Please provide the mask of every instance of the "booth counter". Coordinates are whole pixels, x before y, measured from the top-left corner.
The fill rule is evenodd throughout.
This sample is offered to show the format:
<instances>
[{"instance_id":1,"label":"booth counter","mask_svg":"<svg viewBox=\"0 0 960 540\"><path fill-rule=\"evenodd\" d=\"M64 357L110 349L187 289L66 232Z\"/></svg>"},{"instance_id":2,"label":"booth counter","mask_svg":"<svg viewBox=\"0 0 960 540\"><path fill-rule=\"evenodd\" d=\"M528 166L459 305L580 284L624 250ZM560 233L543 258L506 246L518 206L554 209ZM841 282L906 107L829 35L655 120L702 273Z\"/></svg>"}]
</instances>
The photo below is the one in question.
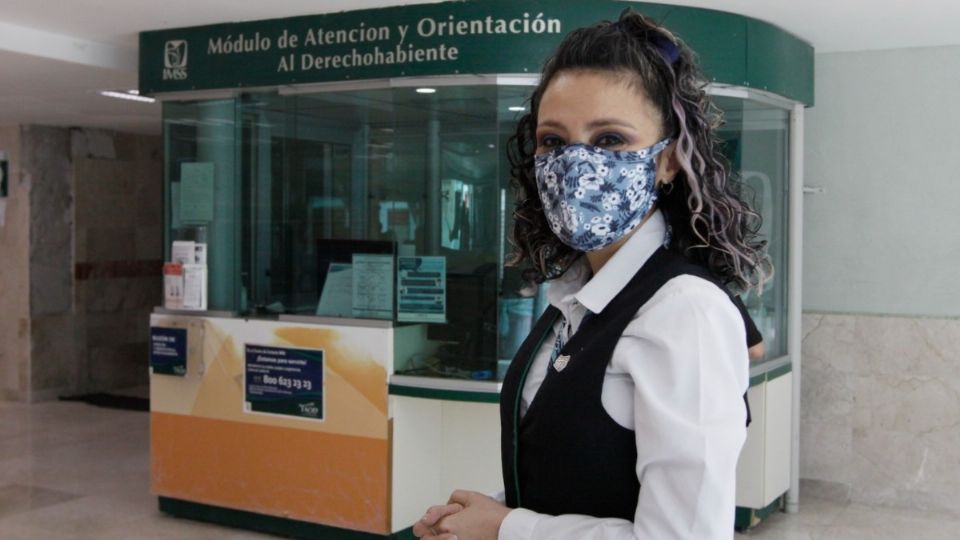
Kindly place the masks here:
<instances>
[{"instance_id":1,"label":"booth counter","mask_svg":"<svg viewBox=\"0 0 960 540\"><path fill-rule=\"evenodd\" d=\"M179 375L156 372L151 376L151 448L152 490L159 496L162 511L277 533L332 538L352 530L356 538L377 538L404 533L432 501L446 499L453 484L494 492L502 488L499 460L498 383L390 375L398 344L422 339L423 328L416 325L396 328L388 321L266 321L158 310L150 319L154 335L175 336L163 341L166 348L182 347L183 369ZM266 400L260 387L295 390L276 393Z\"/></svg>"},{"instance_id":2,"label":"booth counter","mask_svg":"<svg viewBox=\"0 0 960 540\"><path fill-rule=\"evenodd\" d=\"M744 298L764 337L768 357L753 366L750 395L754 417L738 473L738 526L747 527L780 505L796 479L796 427L799 357L799 246L803 107L812 104L812 49L792 36L761 21L709 10L630 2L496 1L420 5L142 33L140 91L163 99L167 261L172 261L167 302L151 316L151 483L164 512L301 537L382 538L404 534L427 506L444 500L454 488L500 491L499 379L546 302L547 284L536 285L522 269L508 266L512 198L505 150L546 54L573 28L615 16L629 5L665 22L700 55L715 102L726 118L721 134L730 159L755 196L777 273L763 295Z\"/></svg>"}]
</instances>

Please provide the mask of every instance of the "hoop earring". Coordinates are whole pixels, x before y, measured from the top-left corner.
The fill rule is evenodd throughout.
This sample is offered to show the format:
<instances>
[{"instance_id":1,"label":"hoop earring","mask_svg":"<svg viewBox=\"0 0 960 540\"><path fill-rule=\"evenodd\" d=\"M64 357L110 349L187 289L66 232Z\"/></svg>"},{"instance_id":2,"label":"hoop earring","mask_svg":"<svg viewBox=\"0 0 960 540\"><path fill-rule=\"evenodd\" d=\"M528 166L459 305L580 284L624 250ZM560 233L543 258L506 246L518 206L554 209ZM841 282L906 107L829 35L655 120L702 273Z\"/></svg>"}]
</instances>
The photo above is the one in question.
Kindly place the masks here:
<instances>
[{"instance_id":1,"label":"hoop earring","mask_svg":"<svg viewBox=\"0 0 960 540\"><path fill-rule=\"evenodd\" d=\"M661 182L661 192L665 195L669 195L673 192L674 186L672 182Z\"/></svg>"}]
</instances>

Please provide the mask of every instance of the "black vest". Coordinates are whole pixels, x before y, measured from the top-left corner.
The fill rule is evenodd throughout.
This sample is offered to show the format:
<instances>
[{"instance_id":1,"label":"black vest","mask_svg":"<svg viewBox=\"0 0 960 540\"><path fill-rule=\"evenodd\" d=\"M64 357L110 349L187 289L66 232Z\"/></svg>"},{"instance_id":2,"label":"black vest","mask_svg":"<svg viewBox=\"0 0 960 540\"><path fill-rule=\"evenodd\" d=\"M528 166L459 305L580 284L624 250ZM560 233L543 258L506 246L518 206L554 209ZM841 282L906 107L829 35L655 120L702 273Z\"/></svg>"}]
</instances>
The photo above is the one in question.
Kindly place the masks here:
<instances>
[{"instance_id":1,"label":"black vest","mask_svg":"<svg viewBox=\"0 0 960 540\"><path fill-rule=\"evenodd\" d=\"M702 277L716 284L717 280L709 271L679 255L662 248L653 254L632 279L601 313L585 319L560 352L571 357L562 371L551 368L523 418L519 419L519 404L528 371L545 338L560 316L559 310L552 306L546 310L518 351L504 379L501 392L502 462L507 507L521 507L549 515L576 514L633 520L640 488L636 473L637 450L634 431L620 426L606 413L601 400L603 381L613 351L624 330L640 308L671 278L686 274Z\"/></svg>"}]
</instances>

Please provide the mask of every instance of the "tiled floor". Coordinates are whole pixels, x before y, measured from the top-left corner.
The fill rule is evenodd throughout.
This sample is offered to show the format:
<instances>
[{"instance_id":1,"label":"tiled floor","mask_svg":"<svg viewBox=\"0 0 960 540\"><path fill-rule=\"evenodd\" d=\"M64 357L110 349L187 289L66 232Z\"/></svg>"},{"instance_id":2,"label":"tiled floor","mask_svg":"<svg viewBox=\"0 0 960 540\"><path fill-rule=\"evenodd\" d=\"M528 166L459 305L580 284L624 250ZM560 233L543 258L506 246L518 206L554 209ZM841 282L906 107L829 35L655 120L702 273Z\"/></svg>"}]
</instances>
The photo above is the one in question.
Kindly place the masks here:
<instances>
[{"instance_id":1,"label":"tiled floor","mask_svg":"<svg viewBox=\"0 0 960 540\"><path fill-rule=\"evenodd\" d=\"M53 402L33 405L0 403L0 538L7 540L31 539L44 540L196 539L200 540L267 539L272 537L168 517L158 512L155 496L149 495L148 414L99 408L79 403ZM819 540L850 539L931 540L960 538L960 519L914 511L878 509L856 505L840 506L822 501L805 499L798 515L779 514L746 535L737 535L737 539Z\"/></svg>"}]
</instances>

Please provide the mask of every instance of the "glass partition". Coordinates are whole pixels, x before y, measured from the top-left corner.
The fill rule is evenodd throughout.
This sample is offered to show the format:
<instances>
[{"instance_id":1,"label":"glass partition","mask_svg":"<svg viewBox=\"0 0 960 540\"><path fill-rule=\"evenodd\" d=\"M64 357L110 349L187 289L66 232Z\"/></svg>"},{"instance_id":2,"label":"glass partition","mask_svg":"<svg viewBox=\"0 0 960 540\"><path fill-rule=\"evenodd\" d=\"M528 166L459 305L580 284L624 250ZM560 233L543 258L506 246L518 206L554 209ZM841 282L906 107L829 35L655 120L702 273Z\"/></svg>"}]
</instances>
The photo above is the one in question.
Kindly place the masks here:
<instances>
[{"instance_id":1,"label":"glass partition","mask_svg":"<svg viewBox=\"0 0 960 540\"><path fill-rule=\"evenodd\" d=\"M745 195L762 217L761 236L768 241L768 248L775 272L761 294L752 292L743 298L753 319L764 337L765 359L774 359L787 354L788 237L789 149L789 122L790 114L788 110L758 101L716 96L713 101L724 113L725 122L720 134L725 143L728 156L745 185Z\"/></svg>"},{"instance_id":2,"label":"glass partition","mask_svg":"<svg viewBox=\"0 0 960 540\"><path fill-rule=\"evenodd\" d=\"M287 95L275 93L243 94L235 100L165 103L169 205L167 245L201 226L209 230L210 288L209 308L255 317L271 317L285 314L394 320L399 341L396 371L410 374L479 379L495 379L498 354L500 285L503 274L508 187L504 144L519 112L508 109L526 98L527 88L488 86L439 86L431 89L397 88ZM180 214L189 206L180 172L183 164L213 164L215 186L213 215L186 223Z\"/></svg>"},{"instance_id":3,"label":"glass partition","mask_svg":"<svg viewBox=\"0 0 960 540\"><path fill-rule=\"evenodd\" d=\"M505 266L513 203L505 147L532 87L487 85L392 88L283 95L274 92L239 95L236 99L164 103L168 257L171 241L184 239L208 242L209 309L230 311L248 317L275 317L283 314L390 320L395 325L396 372L409 375L486 380L498 379L546 303L546 286L535 286L528 271ZM721 133L732 161L742 175L763 216L763 228L777 272L763 295L744 298L765 339L768 359L786 354L788 111L760 103L719 96L714 100L725 113L726 123ZM212 187L206 190L197 170L212 171Z\"/></svg>"},{"instance_id":4,"label":"glass partition","mask_svg":"<svg viewBox=\"0 0 960 540\"><path fill-rule=\"evenodd\" d=\"M171 242L178 240L193 240L208 244L207 256L208 276L208 308L212 310L237 311L241 300L240 271L241 225L239 184L236 180L238 128L236 100L231 99L191 102L170 102L164 104L163 111L165 155L165 191L166 201L165 260L171 260Z\"/></svg>"}]
</instances>

